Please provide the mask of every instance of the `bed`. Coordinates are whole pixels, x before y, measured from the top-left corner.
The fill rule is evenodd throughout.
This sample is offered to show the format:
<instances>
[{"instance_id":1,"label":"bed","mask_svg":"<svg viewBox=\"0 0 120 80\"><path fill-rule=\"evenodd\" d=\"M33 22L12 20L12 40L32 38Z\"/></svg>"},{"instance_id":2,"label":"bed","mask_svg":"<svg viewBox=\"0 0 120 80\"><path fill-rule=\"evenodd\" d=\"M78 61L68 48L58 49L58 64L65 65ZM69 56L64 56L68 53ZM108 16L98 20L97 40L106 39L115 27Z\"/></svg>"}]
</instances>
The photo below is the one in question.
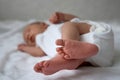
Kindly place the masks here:
<instances>
[{"instance_id":1,"label":"bed","mask_svg":"<svg viewBox=\"0 0 120 80\"><path fill-rule=\"evenodd\" d=\"M24 26L25 25L35 20L30 20L28 21L0 21L0 80L120 80L120 38L119 33L120 35L120 23L117 21L107 21L107 23L111 25L113 29L115 38L115 57L114 61L113 66L109 67L84 67L74 70L62 70L52 75L47 75L49 76L43 75L44 74L34 72L33 67L36 63L40 61L49 59L49 57L47 56L39 58L40 57L33 57L23 52L21 52L17 50L17 46L18 44L23 42L22 35L22 30Z\"/></svg>"}]
</instances>

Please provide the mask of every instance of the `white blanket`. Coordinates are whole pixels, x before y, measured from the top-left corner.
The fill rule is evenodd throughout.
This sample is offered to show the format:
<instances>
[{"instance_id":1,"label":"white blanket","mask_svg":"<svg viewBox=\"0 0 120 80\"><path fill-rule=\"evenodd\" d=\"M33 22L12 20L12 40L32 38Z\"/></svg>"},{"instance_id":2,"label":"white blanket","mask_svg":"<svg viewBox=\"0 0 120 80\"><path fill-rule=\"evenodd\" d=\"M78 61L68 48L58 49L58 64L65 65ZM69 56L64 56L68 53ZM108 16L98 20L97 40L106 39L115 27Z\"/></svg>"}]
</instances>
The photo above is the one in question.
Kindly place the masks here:
<instances>
[{"instance_id":1,"label":"white blanket","mask_svg":"<svg viewBox=\"0 0 120 80\"><path fill-rule=\"evenodd\" d=\"M23 52L21 52L17 50L17 46L18 44L23 42L22 36L21 32L22 33L23 26L31 21L26 22L18 21L1 21L0 24L0 80L120 80L120 35L119 37L120 31L120 24L119 24L116 22L109 22L109 24L113 27L115 38L115 49L116 51L115 56L116 54L113 66L109 67L88 67L80 68L76 70L62 70L52 75L47 76L40 73L38 73L34 72L33 67L37 62L47 59L49 59L50 58L46 56L41 58L35 57L30 56L30 55Z\"/></svg>"}]
</instances>

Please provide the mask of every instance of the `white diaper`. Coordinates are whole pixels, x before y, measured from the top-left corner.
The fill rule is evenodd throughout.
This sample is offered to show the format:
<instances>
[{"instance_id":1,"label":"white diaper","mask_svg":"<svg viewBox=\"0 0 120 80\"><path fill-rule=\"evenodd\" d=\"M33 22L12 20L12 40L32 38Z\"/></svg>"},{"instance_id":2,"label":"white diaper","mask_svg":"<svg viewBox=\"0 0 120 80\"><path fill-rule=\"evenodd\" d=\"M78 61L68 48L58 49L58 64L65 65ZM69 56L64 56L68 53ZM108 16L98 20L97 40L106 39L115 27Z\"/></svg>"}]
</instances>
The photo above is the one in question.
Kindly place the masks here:
<instances>
[{"instance_id":1,"label":"white diaper","mask_svg":"<svg viewBox=\"0 0 120 80\"><path fill-rule=\"evenodd\" d=\"M93 26L90 28L90 33L89 33L82 35L82 41L84 41L95 44L98 46L99 50L99 52L97 53L98 54L88 59L88 61L94 64L94 65L101 66L108 66L112 65L114 56L114 39L112 30L110 26L104 23L99 23L88 21L90 22L86 22L91 25Z\"/></svg>"},{"instance_id":2,"label":"white diaper","mask_svg":"<svg viewBox=\"0 0 120 80\"><path fill-rule=\"evenodd\" d=\"M113 63L112 62L114 55L114 41L113 34L112 30L110 26L104 23L100 23L91 21L81 21L77 18L74 19L72 19L71 22L83 22L87 23L91 25L90 32L85 34L81 36L80 37L81 40L79 41L83 41L88 42L94 44L98 46L99 50L98 54L86 60L88 61L95 65L100 66L109 66ZM56 40L61 38L61 26L64 24L59 24L55 25L50 25L46 31L42 34L37 35L36 38L36 42L37 46L41 47L46 54L51 57L54 57L55 56L57 52L56 51L56 47L57 47L55 43Z\"/></svg>"},{"instance_id":3,"label":"white diaper","mask_svg":"<svg viewBox=\"0 0 120 80\"><path fill-rule=\"evenodd\" d=\"M99 52L97 53L98 54L86 60L92 63L92 64L97 66L101 66L105 67L103 66L108 66L112 65L114 56L114 37L111 26L105 23L98 22L88 21L87 20L83 21L82 21L77 18L75 18L71 21L74 22L83 22L87 23L91 25L90 32L82 35L80 39L82 39L79 41L83 41L87 42L92 43L98 46L99 50Z\"/></svg>"}]
</instances>

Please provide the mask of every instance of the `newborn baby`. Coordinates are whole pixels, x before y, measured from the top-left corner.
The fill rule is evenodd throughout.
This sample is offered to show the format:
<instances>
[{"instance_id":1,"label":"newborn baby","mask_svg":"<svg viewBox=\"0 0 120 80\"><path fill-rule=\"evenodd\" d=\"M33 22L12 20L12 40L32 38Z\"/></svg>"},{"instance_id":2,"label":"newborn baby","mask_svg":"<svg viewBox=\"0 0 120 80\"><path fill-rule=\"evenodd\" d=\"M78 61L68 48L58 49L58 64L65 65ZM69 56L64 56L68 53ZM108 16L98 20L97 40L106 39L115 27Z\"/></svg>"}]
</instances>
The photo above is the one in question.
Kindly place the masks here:
<instances>
[{"instance_id":1,"label":"newborn baby","mask_svg":"<svg viewBox=\"0 0 120 80\"><path fill-rule=\"evenodd\" d=\"M53 23L55 23L50 25L43 22L35 22L28 25L26 27L24 30L23 34L26 44L20 44L18 47L19 50L26 52L34 56L42 56L47 55L51 57L51 59L49 60L40 62L35 65L34 69L36 72L40 72L46 74L46 75L55 73L56 72L63 69L74 69L76 68L84 62L87 61L91 63L96 66L107 66L111 65L113 57L113 35L110 27L106 24L99 24L94 22L88 21L84 21L80 20L73 15L59 12L55 12L50 18L49 21ZM56 24L56 23L58 23L60 24ZM65 22L63 23L60 22Z\"/></svg>"}]
</instances>

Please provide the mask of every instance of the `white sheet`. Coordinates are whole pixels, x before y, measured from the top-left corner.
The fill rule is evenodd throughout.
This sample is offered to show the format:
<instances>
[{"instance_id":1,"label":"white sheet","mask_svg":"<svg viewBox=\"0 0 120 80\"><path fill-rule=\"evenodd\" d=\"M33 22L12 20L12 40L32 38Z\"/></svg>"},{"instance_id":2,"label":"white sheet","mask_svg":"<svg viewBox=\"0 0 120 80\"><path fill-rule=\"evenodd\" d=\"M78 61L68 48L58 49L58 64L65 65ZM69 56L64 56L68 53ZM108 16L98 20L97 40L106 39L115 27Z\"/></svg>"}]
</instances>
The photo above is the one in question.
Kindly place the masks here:
<instances>
[{"instance_id":1,"label":"white sheet","mask_svg":"<svg viewBox=\"0 0 120 80\"><path fill-rule=\"evenodd\" d=\"M25 53L16 50L18 44L22 42L23 42L22 35L21 36L21 31L24 25L30 22L31 22L31 20L27 22L17 21L6 21L0 22L0 80L120 80L120 35L119 37L120 31L120 23L119 25L117 21L113 22L114 21L109 22L110 25L112 25L114 31L115 37L115 46L116 54L113 66L111 67L103 67L99 68L93 67L80 68L76 70L62 70L52 75L46 76L40 73L38 73L34 72L33 67L35 64L36 63L44 59L49 59L49 57L36 58L29 55Z\"/></svg>"}]
</instances>

